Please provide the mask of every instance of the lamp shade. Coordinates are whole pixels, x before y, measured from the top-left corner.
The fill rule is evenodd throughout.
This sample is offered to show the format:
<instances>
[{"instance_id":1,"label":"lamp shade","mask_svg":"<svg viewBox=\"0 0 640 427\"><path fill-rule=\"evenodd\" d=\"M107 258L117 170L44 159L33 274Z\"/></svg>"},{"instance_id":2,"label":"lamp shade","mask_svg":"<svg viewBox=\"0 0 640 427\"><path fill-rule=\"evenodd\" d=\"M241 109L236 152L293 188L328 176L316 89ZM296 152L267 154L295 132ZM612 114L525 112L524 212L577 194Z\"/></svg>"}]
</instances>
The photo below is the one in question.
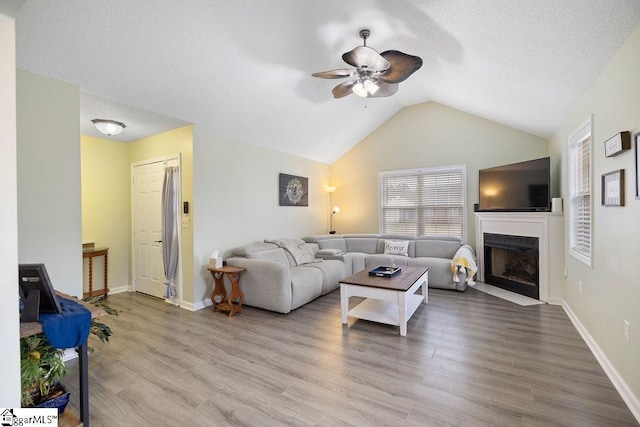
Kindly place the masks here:
<instances>
[{"instance_id":1,"label":"lamp shade","mask_svg":"<svg viewBox=\"0 0 640 427\"><path fill-rule=\"evenodd\" d=\"M126 125L120 122L112 120L102 119L93 119L92 122L100 132L106 135L117 135L121 133L126 126Z\"/></svg>"}]
</instances>

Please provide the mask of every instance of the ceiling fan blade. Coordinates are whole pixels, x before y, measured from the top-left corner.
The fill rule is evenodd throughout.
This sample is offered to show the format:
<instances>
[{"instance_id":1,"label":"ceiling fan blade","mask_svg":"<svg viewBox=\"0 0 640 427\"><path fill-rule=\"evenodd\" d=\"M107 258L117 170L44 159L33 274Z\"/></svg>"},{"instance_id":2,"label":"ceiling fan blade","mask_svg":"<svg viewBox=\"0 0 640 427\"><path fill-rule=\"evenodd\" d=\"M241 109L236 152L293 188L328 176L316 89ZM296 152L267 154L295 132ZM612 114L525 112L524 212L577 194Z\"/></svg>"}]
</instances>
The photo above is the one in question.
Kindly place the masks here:
<instances>
[{"instance_id":1,"label":"ceiling fan blade","mask_svg":"<svg viewBox=\"0 0 640 427\"><path fill-rule=\"evenodd\" d=\"M321 78L330 79L335 79L349 77L354 76L355 74L354 70L350 69L335 69L335 70L313 73L312 76Z\"/></svg>"},{"instance_id":2,"label":"ceiling fan blade","mask_svg":"<svg viewBox=\"0 0 640 427\"><path fill-rule=\"evenodd\" d=\"M354 80L350 81L344 82L334 87L332 91L334 98L338 99L346 96L352 93L352 88L357 82L357 80Z\"/></svg>"},{"instance_id":3,"label":"ceiling fan blade","mask_svg":"<svg viewBox=\"0 0 640 427\"><path fill-rule=\"evenodd\" d=\"M396 83L388 83L379 80L377 83L378 89L373 95L369 95L368 97L387 97L393 95L398 91L399 85Z\"/></svg>"},{"instance_id":4,"label":"ceiling fan blade","mask_svg":"<svg viewBox=\"0 0 640 427\"><path fill-rule=\"evenodd\" d=\"M379 71L384 71L390 67L390 63L376 51L374 49L364 46L358 46L352 50L343 54L342 57L345 62L352 66L360 68L365 67L370 70Z\"/></svg>"},{"instance_id":5,"label":"ceiling fan blade","mask_svg":"<svg viewBox=\"0 0 640 427\"><path fill-rule=\"evenodd\" d=\"M405 80L422 66L423 62L421 58L416 56L405 54L405 53L393 50L382 52L381 56L387 60L390 64L390 66L384 74L380 76L380 79L388 83L399 83Z\"/></svg>"}]
</instances>

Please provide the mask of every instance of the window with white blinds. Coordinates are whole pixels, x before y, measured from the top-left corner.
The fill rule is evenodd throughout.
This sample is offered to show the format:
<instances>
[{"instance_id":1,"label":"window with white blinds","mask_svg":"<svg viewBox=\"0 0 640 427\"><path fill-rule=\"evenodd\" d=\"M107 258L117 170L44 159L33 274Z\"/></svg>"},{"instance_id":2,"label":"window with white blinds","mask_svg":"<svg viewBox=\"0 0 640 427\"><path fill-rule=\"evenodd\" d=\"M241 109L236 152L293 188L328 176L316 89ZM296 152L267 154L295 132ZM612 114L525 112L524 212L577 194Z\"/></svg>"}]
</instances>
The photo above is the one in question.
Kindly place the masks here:
<instances>
[{"instance_id":1,"label":"window with white blinds","mask_svg":"<svg viewBox=\"0 0 640 427\"><path fill-rule=\"evenodd\" d=\"M439 168L433 168L380 172L379 177L380 201L380 227L381 233L389 234L432 235L452 235L465 239L464 215L465 211L466 165Z\"/></svg>"},{"instance_id":2,"label":"window with white blinds","mask_svg":"<svg viewBox=\"0 0 640 427\"><path fill-rule=\"evenodd\" d=\"M570 254L588 265L591 265L592 243L592 191L591 168L591 121L589 120L579 128L569 137L569 205L570 213L569 217L570 227Z\"/></svg>"}]
</instances>

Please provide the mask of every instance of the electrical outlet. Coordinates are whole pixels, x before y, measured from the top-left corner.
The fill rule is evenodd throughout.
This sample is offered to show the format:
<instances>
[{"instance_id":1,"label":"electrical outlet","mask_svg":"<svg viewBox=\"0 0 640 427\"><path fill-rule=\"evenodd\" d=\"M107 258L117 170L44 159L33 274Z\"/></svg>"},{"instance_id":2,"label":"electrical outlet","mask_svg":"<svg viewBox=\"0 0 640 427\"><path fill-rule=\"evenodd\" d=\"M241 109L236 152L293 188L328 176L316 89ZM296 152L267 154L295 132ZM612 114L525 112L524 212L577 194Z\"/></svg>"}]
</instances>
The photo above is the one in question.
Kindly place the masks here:
<instances>
[{"instance_id":1,"label":"electrical outlet","mask_svg":"<svg viewBox=\"0 0 640 427\"><path fill-rule=\"evenodd\" d=\"M184 218L183 216L182 221L182 227L185 228L189 228L190 226L190 218Z\"/></svg>"},{"instance_id":2,"label":"electrical outlet","mask_svg":"<svg viewBox=\"0 0 640 427\"><path fill-rule=\"evenodd\" d=\"M580 281L578 283L579 291L580 295L582 292L582 281Z\"/></svg>"},{"instance_id":3,"label":"electrical outlet","mask_svg":"<svg viewBox=\"0 0 640 427\"><path fill-rule=\"evenodd\" d=\"M624 338L627 343L630 343L630 322L626 320L623 321L624 327Z\"/></svg>"}]
</instances>

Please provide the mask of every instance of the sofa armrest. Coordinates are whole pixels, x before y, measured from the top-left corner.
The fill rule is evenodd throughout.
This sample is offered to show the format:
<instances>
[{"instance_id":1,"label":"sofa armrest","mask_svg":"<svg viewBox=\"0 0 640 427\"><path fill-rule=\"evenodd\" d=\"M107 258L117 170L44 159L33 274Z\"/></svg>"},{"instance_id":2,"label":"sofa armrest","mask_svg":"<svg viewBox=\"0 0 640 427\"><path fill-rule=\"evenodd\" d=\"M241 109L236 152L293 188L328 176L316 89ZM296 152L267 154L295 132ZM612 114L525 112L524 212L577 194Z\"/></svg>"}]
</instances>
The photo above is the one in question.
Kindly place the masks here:
<instances>
[{"instance_id":1,"label":"sofa armrest","mask_svg":"<svg viewBox=\"0 0 640 427\"><path fill-rule=\"evenodd\" d=\"M233 257L226 260L227 265L239 267L243 267L247 270L242 274L240 281L240 288L244 295L244 304L286 314L291 311L292 292L291 283L290 269L282 264L274 261L255 259L250 259L239 257Z\"/></svg>"}]
</instances>

